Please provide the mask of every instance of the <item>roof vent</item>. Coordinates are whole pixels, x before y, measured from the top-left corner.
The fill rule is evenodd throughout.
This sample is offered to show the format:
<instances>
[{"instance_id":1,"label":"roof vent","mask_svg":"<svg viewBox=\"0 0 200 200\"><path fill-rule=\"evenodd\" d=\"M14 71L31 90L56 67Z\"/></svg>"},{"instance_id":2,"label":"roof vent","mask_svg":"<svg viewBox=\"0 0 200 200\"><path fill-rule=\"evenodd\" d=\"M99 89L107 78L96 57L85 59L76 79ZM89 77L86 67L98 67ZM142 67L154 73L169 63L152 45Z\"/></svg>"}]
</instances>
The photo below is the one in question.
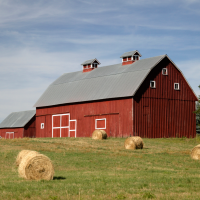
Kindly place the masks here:
<instances>
[{"instance_id":1,"label":"roof vent","mask_svg":"<svg viewBox=\"0 0 200 200\"><path fill-rule=\"evenodd\" d=\"M88 60L82 63L81 65L83 65L83 72L88 72L93 70L98 67L99 64L101 64L96 58L94 59Z\"/></svg>"},{"instance_id":2,"label":"roof vent","mask_svg":"<svg viewBox=\"0 0 200 200\"><path fill-rule=\"evenodd\" d=\"M126 65L134 63L136 61L140 60L141 55L142 56L139 52L140 51L134 50L136 51L132 51L124 53L120 58L122 58L122 65Z\"/></svg>"}]
</instances>

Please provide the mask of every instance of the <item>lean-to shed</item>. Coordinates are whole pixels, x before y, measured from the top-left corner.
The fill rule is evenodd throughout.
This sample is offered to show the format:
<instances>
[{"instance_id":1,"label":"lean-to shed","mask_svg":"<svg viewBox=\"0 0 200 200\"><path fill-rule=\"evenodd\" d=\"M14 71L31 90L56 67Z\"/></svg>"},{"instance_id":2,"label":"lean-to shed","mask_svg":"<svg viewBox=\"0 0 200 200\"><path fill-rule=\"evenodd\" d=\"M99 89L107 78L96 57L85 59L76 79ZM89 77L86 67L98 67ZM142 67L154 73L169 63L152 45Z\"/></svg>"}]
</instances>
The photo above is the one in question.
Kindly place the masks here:
<instances>
[{"instance_id":1,"label":"lean-to shed","mask_svg":"<svg viewBox=\"0 0 200 200\"><path fill-rule=\"evenodd\" d=\"M95 129L102 129L106 131L109 137L126 137L132 135L138 135L142 137L154 138L167 137L193 137L196 135L195 120L195 115L193 112L195 109L195 102L197 98L187 81L180 70L171 60L167 55L163 55L144 59L140 59L141 55L138 50L124 53L121 57L122 63L101 67L97 67L100 63L96 58L82 62L82 71L66 73L61 76L50 85L38 100L35 105L36 109L36 137L90 137L92 133Z\"/></svg>"},{"instance_id":2,"label":"lean-to shed","mask_svg":"<svg viewBox=\"0 0 200 200\"><path fill-rule=\"evenodd\" d=\"M14 112L7 116L0 124L0 136L7 139L19 138L28 137L35 137L35 122L36 116L35 118L36 111L34 110L30 110L28 111Z\"/></svg>"}]
</instances>

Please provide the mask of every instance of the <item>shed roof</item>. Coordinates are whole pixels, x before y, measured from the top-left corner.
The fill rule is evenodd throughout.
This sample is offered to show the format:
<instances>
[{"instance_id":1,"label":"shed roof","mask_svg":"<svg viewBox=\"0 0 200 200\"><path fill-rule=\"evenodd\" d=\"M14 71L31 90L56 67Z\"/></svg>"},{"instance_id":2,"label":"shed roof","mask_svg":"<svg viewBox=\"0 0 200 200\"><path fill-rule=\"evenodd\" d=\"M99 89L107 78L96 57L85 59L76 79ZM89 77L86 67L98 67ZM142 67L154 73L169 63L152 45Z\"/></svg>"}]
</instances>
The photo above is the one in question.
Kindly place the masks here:
<instances>
[{"instance_id":1,"label":"shed roof","mask_svg":"<svg viewBox=\"0 0 200 200\"><path fill-rule=\"evenodd\" d=\"M123 54L122 54L120 58L122 58L132 56L136 53L138 53L140 57L143 56L139 53L140 52L136 50L134 51L127 52Z\"/></svg>"},{"instance_id":2,"label":"shed roof","mask_svg":"<svg viewBox=\"0 0 200 200\"><path fill-rule=\"evenodd\" d=\"M8 115L0 124L0 128L18 128L23 127L33 118L36 113L36 111L34 110L27 110L29 111L14 112Z\"/></svg>"}]
</instances>

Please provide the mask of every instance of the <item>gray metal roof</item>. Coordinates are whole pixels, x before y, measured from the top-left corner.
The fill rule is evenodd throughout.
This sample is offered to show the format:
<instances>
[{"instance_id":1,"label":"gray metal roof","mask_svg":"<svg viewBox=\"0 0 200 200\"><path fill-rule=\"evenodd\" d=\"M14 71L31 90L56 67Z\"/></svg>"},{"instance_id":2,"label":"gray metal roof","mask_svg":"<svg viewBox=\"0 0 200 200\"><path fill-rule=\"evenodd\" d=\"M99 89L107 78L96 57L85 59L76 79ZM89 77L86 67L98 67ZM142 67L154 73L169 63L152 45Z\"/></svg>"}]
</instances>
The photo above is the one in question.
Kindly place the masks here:
<instances>
[{"instance_id":1,"label":"gray metal roof","mask_svg":"<svg viewBox=\"0 0 200 200\"><path fill-rule=\"evenodd\" d=\"M100 63L96 58L94 59L86 60L86 61L81 64L81 65L85 65L93 63L95 61L97 61L100 65Z\"/></svg>"},{"instance_id":2,"label":"gray metal roof","mask_svg":"<svg viewBox=\"0 0 200 200\"><path fill-rule=\"evenodd\" d=\"M89 72L84 73L81 71L69 73L64 74L61 76L50 85L34 105L35 107L39 107L55 105L59 104L79 102L86 101L99 100L103 99L124 97L133 96L140 86L153 67L155 67L161 60L168 55L162 55L160 56L144 59L137 61L132 64L123 66L121 63L119 64L102 67L97 68Z\"/></svg>"},{"instance_id":3,"label":"gray metal roof","mask_svg":"<svg viewBox=\"0 0 200 200\"><path fill-rule=\"evenodd\" d=\"M140 57L143 56L139 53L140 52L136 50L134 51L127 52L123 54L122 54L120 58L132 56L136 53L138 53Z\"/></svg>"},{"instance_id":4,"label":"gray metal roof","mask_svg":"<svg viewBox=\"0 0 200 200\"><path fill-rule=\"evenodd\" d=\"M36 113L36 111L34 110L27 110L29 111L14 112L7 116L0 124L0 128L16 128L23 127L33 118Z\"/></svg>"}]
</instances>

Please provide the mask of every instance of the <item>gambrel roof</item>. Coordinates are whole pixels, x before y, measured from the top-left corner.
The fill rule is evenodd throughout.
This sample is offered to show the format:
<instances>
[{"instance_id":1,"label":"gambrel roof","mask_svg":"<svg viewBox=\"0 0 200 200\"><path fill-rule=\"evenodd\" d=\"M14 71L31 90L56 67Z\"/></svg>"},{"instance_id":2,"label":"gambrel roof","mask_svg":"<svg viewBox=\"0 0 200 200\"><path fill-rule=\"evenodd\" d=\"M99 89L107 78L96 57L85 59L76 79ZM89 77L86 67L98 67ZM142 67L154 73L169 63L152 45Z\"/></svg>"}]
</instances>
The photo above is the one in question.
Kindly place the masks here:
<instances>
[{"instance_id":1,"label":"gambrel roof","mask_svg":"<svg viewBox=\"0 0 200 200\"><path fill-rule=\"evenodd\" d=\"M162 60L166 57L172 62L167 55L158 56L145 59L139 60L129 65L123 66L121 63L119 64L102 67L100 67L92 71L84 73L81 71L69 73L66 73L61 76L50 85L34 105L36 107L40 107L56 105L60 104L81 102L88 101L108 99L134 96L134 95L152 69ZM178 67L176 68L181 72Z\"/></svg>"},{"instance_id":2,"label":"gambrel roof","mask_svg":"<svg viewBox=\"0 0 200 200\"><path fill-rule=\"evenodd\" d=\"M8 115L0 124L0 128L18 128L23 127L33 118L36 113L36 111L34 110L27 110L29 111L14 112Z\"/></svg>"}]
</instances>

